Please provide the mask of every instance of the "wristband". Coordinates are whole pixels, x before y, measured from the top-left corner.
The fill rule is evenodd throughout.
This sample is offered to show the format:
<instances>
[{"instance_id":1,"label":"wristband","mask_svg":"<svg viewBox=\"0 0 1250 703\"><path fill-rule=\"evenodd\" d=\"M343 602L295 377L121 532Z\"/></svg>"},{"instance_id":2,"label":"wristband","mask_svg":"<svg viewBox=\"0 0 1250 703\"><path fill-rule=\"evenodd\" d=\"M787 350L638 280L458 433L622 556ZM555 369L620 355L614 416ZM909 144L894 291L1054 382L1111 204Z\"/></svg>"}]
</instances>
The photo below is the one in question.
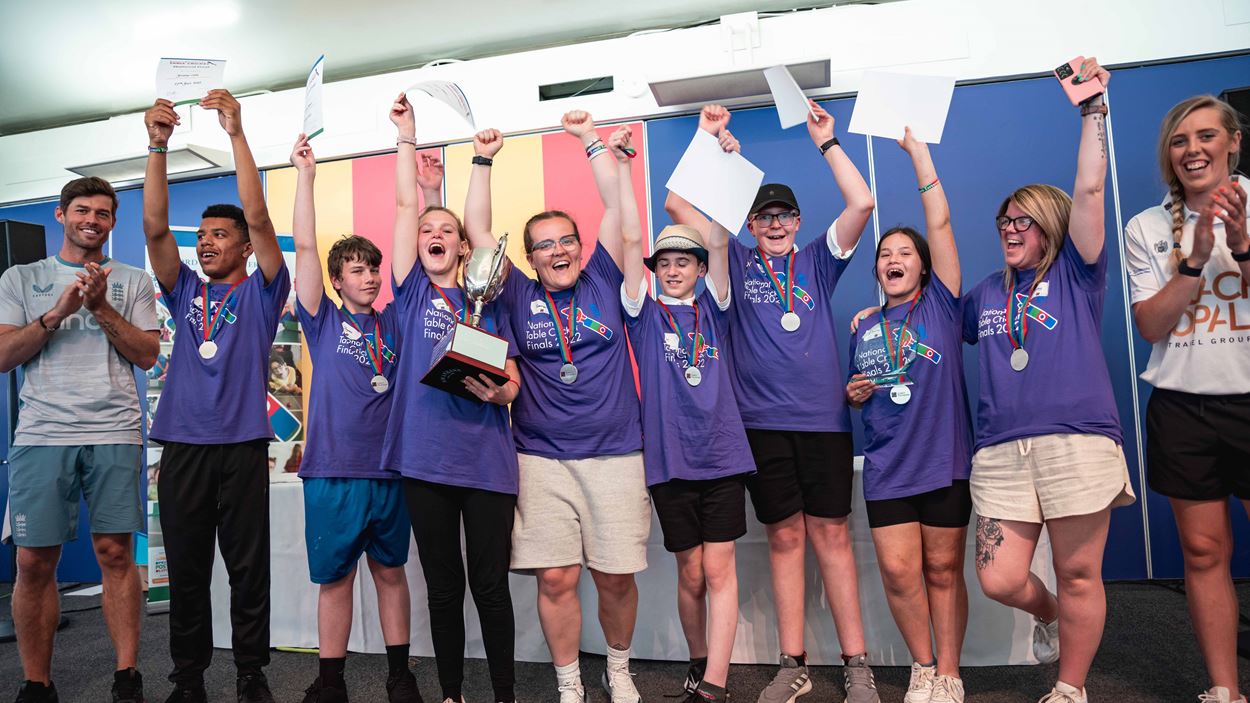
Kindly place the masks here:
<instances>
[{"instance_id":1,"label":"wristband","mask_svg":"<svg viewBox=\"0 0 1250 703\"><path fill-rule=\"evenodd\" d=\"M511 383L517 386L517 387L519 391L520 386L519 382L515 379L509 377L505 384L506 386L506 383Z\"/></svg>"},{"instance_id":2,"label":"wristband","mask_svg":"<svg viewBox=\"0 0 1250 703\"><path fill-rule=\"evenodd\" d=\"M493 165L493 160L492 158L480 155L474 155L472 158L471 163L475 165L479 165L489 167Z\"/></svg>"},{"instance_id":3,"label":"wristband","mask_svg":"<svg viewBox=\"0 0 1250 703\"><path fill-rule=\"evenodd\" d=\"M936 187L939 183L939 179L935 178L935 180L927 185L919 188L919 192L922 194Z\"/></svg>"},{"instance_id":4,"label":"wristband","mask_svg":"<svg viewBox=\"0 0 1250 703\"><path fill-rule=\"evenodd\" d=\"M1202 273L1202 267L1194 268L1188 265L1187 260L1183 259L1178 263L1177 272L1181 275L1198 278Z\"/></svg>"},{"instance_id":5,"label":"wristband","mask_svg":"<svg viewBox=\"0 0 1250 703\"><path fill-rule=\"evenodd\" d=\"M398 146L401 144L409 144L415 147L417 146L417 142L415 137L409 137L399 136L397 138L396 145Z\"/></svg>"},{"instance_id":6,"label":"wristband","mask_svg":"<svg viewBox=\"0 0 1250 703\"><path fill-rule=\"evenodd\" d=\"M1094 114L1099 114L1106 116L1109 111L1108 107L1105 102L1100 102L1095 105L1092 99L1081 104L1080 114L1082 117Z\"/></svg>"},{"instance_id":7,"label":"wristband","mask_svg":"<svg viewBox=\"0 0 1250 703\"><path fill-rule=\"evenodd\" d=\"M44 319L45 312L38 317L38 322L40 326L45 332L50 333L55 332L56 328L51 328L47 326Z\"/></svg>"},{"instance_id":8,"label":"wristband","mask_svg":"<svg viewBox=\"0 0 1250 703\"><path fill-rule=\"evenodd\" d=\"M1250 261L1250 247L1247 250L1239 254L1234 252L1232 255L1233 260L1237 262L1243 262Z\"/></svg>"},{"instance_id":9,"label":"wristband","mask_svg":"<svg viewBox=\"0 0 1250 703\"><path fill-rule=\"evenodd\" d=\"M168 146L148 146L148 153L159 153L163 154L168 152Z\"/></svg>"},{"instance_id":10,"label":"wristband","mask_svg":"<svg viewBox=\"0 0 1250 703\"><path fill-rule=\"evenodd\" d=\"M840 144L838 139L835 136L821 145L820 145L819 149L822 156L831 148Z\"/></svg>"}]
</instances>

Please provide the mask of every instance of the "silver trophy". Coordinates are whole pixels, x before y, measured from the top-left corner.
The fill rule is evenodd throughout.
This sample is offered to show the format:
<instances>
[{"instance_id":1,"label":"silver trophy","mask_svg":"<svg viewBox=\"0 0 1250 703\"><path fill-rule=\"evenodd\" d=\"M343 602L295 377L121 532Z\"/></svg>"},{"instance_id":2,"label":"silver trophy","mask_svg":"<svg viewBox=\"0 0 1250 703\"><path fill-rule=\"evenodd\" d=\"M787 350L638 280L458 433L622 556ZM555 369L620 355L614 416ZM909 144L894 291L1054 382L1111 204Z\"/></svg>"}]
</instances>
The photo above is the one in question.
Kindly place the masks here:
<instances>
[{"instance_id":1,"label":"silver trophy","mask_svg":"<svg viewBox=\"0 0 1250 703\"><path fill-rule=\"evenodd\" d=\"M480 247L474 248L465 263L463 274L466 298L473 306L469 324L479 328L484 305L494 300L501 292L510 268L506 253L508 234L504 233L494 248Z\"/></svg>"}]
</instances>

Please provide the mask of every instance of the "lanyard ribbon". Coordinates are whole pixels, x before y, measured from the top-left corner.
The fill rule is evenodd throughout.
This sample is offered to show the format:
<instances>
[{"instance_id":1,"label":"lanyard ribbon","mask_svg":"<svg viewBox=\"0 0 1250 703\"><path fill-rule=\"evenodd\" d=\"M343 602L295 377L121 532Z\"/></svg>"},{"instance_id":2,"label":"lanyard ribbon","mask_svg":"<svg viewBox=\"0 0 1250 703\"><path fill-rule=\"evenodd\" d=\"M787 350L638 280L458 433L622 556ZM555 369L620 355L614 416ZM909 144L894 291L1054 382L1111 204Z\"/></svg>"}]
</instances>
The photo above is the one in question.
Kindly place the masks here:
<instances>
[{"instance_id":1,"label":"lanyard ribbon","mask_svg":"<svg viewBox=\"0 0 1250 703\"><path fill-rule=\"evenodd\" d=\"M889 322L886 316L886 310L881 310L882 317L880 325L887 349L887 353L891 374L899 372L904 369L904 357L907 346L904 339L910 319L922 294L921 288L912 299L909 307L903 319L897 344L894 343Z\"/></svg>"},{"instance_id":2,"label":"lanyard ribbon","mask_svg":"<svg viewBox=\"0 0 1250 703\"><path fill-rule=\"evenodd\" d=\"M446 303L450 312L452 313L453 317L457 317L458 321L468 324L470 317L468 302L467 298L461 289L462 297L465 302L462 312L461 319L455 315L455 306L450 300L442 288L431 280L431 285Z\"/></svg>"},{"instance_id":3,"label":"lanyard ribbon","mask_svg":"<svg viewBox=\"0 0 1250 703\"><path fill-rule=\"evenodd\" d=\"M213 341L219 332L222 322L222 315L236 288L243 281L238 281L229 288L216 311L210 318L209 311L211 306L209 296L210 288L207 282L202 283L203 292L202 299L202 327L205 342Z\"/></svg>"},{"instance_id":4,"label":"lanyard ribbon","mask_svg":"<svg viewBox=\"0 0 1250 703\"><path fill-rule=\"evenodd\" d=\"M690 367L697 367L702 351L706 345L701 343L702 339L699 333L699 314L697 303L692 301L692 306L694 313L694 334L688 358ZM669 324L678 337L678 348L684 348L684 336L673 314L663 302L656 300L657 304L664 310Z\"/></svg>"},{"instance_id":5,"label":"lanyard ribbon","mask_svg":"<svg viewBox=\"0 0 1250 703\"><path fill-rule=\"evenodd\" d=\"M370 313L374 323L375 332L373 346L369 342L368 337L363 330L357 323L353 314L345 306L341 309L351 327L360 333L373 367L378 375L383 375L383 364L382 339L380 331L380 325L376 312L371 309Z\"/></svg>"},{"instance_id":6,"label":"lanyard ribbon","mask_svg":"<svg viewBox=\"0 0 1250 703\"><path fill-rule=\"evenodd\" d=\"M1016 272L1014 268L1009 272L1008 287L1008 298L1006 308L1009 340L1014 350L1022 348L1027 335L1028 323L1028 311L1038 283L1036 279L1030 287L1029 294L1017 313L1015 286L1016 280Z\"/></svg>"},{"instance_id":7,"label":"lanyard ribbon","mask_svg":"<svg viewBox=\"0 0 1250 703\"><path fill-rule=\"evenodd\" d=\"M559 348L562 360L566 364L572 364L571 344L573 335L577 324L577 309L575 304L576 286L575 284L570 300L569 326L565 327L561 322L559 312L555 301L550 292L545 289L543 291L548 303L548 311L557 330L559 341Z\"/></svg>"},{"instance_id":8,"label":"lanyard ribbon","mask_svg":"<svg viewBox=\"0 0 1250 703\"><path fill-rule=\"evenodd\" d=\"M757 245L756 255L768 275L770 281L779 298L779 303L786 313L792 312L794 308L794 280L793 271L796 252L792 249L787 259L786 274L786 284L783 290L779 278L771 266L769 258Z\"/></svg>"}]
</instances>

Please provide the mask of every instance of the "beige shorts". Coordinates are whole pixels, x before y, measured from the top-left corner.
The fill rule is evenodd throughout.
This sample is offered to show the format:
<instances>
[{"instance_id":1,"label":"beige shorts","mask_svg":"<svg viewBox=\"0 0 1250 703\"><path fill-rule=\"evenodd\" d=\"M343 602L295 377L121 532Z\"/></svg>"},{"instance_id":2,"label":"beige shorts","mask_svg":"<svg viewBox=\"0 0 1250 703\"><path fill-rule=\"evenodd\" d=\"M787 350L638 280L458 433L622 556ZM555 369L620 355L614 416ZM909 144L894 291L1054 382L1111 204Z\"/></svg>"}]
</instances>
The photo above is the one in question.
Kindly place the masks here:
<instances>
[{"instance_id":1,"label":"beige shorts","mask_svg":"<svg viewBox=\"0 0 1250 703\"><path fill-rule=\"evenodd\" d=\"M1089 434L1051 434L1010 441L982 448L972 458L971 491L975 512L982 517L1031 523L1040 523L1052 519L1097 513L1102 510L1131 504L1135 501L1122 448L1107 436Z\"/></svg>"},{"instance_id":2,"label":"beige shorts","mask_svg":"<svg viewBox=\"0 0 1250 703\"><path fill-rule=\"evenodd\" d=\"M511 569L517 571L582 564L602 573L627 574L645 570L647 563L647 546L651 525L651 500L646 488L642 452L635 453L574 460L560 460L519 453L519 486L512 540Z\"/></svg>"}]
</instances>

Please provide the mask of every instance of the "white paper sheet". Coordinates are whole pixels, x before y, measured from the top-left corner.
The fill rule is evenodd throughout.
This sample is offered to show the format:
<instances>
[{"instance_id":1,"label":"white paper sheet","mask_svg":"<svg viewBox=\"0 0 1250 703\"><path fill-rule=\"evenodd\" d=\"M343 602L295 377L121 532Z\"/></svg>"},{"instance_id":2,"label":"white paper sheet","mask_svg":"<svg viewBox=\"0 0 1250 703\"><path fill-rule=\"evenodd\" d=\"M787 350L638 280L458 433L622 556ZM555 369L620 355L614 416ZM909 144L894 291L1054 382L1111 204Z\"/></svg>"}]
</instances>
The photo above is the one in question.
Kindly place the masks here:
<instances>
[{"instance_id":1,"label":"white paper sheet","mask_svg":"<svg viewBox=\"0 0 1250 703\"><path fill-rule=\"evenodd\" d=\"M773 96L781 126L784 130L805 123L811 110L807 99L785 66L776 66L764 70L764 75Z\"/></svg>"},{"instance_id":2,"label":"white paper sheet","mask_svg":"<svg viewBox=\"0 0 1250 703\"><path fill-rule=\"evenodd\" d=\"M406 93L410 96L419 91L446 105L458 114L475 130L477 129L469 102L463 91L456 83L439 80L421 81L407 89Z\"/></svg>"},{"instance_id":3,"label":"white paper sheet","mask_svg":"<svg viewBox=\"0 0 1250 703\"><path fill-rule=\"evenodd\" d=\"M225 88L224 79L225 61L211 59L161 58L158 63L158 69L156 75L156 97L170 100L176 105L195 103L205 96L210 89Z\"/></svg>"},{"instance_id":4,"label":"white paper sheet","mask_svg":"<svg viewBox=\"0 0 1250 703\"><path fill-rule=\"evenodd\" d=\"M314 64L307 78L303 122L303 132L309 140L316 136L324 131L322 90L324 76L325 56L321 55Z\"/></svg>"},{"instance_id":5,"label":"white paper sheet","mask_svg":"<svg viewBox=\"0 0 1250 703\"><path fill-rule=\"evenodd\" d=\"M904 137L904 127L911 127L914 136L919 140L930 143L940 143L953 93L955 79L951 77L930 76L872 71L865 71L863 76L848 130L855 133L897 139Z\"/></svg>"},{"instance_id":6,"label":"white paper sheet","mask_svg":"<svg viewBox=\"0 0 1250 703\"><path fill-rule=\"evenodd\" d=\"M737 233L746 217L764 176L762 171L739 154L724 152L715 137L703 130L698 130L665 186L691 203L732 233Z\"/></svg>"}]
</instances>

